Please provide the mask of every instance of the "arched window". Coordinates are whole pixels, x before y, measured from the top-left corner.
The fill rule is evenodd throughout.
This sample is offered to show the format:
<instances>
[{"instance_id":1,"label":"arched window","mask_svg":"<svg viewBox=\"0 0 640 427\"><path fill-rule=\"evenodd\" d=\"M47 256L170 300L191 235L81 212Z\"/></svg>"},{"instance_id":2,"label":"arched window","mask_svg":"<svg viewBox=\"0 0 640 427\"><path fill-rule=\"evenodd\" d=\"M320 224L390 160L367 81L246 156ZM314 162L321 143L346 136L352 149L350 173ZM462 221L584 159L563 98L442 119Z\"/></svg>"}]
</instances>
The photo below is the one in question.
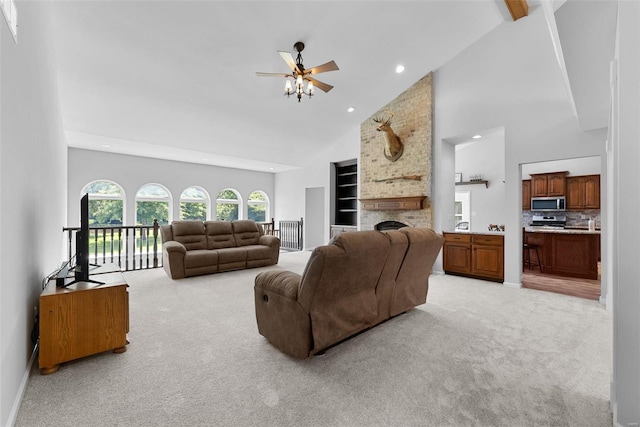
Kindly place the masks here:
<instances>
[{"instance_id":1,"label":"arched window","mask_svg":"<svg viewBox=\"0 0 640 427\"><path fill-rule=\"evenodd\" d=\"M90 225L95 227L104 226L123 225L124 211L124 191L121 186L112 181L104 180L97 180L86 185L82 190L81 195L89 193L89 221Z\"/></svg>"},{"instance_id":2,"label":"arched window","mask_svg":"<svg viewBox=\"0 0 640 427\"><path fill-rule=\"evenodd\" d=\"M230 221L239 219L241 216L240 207L241 209L241 203L239 194L234 189L225 189L219 193L216 202L216 216L217 220L223 220Z\"/></svg>"},{"instance_id":3,"label":"arched window","mask_svg":"<svg viewBox=\"0 0 640 427\"><path fill-rule=\"evenodd\" d=\"M207 218L208 209L210 200L208 193L203 188L196 186L192 186L183 191L180 198L180 219L185 220L200 220L205 221Z\"/></svg>"},{"instance_id":4,"label":"arched window","mask_svg":"<svg viewBox=\"0 0 640 427\"><path fill-rule=\"evenodd\" d=\"M266 222L269 215L269 203L267 195L261 191L253 191L249 196L247 204L248 206L248 211L247 215L248 219L258 222Z\"/></svg>"},{"instance_id":5,"label":"arched window","mask_svg":"<svg viewBox=\"0 0 640 427\"><path fill-rule=\"evenodd\" d=\"M139 189L136 195L136 225L153 225L154 218L158 220L158 224L162 225L170 222L170 212L171 199L170 192L163 186L159 184L146 184Z\"/></svg>"}]
</instances>

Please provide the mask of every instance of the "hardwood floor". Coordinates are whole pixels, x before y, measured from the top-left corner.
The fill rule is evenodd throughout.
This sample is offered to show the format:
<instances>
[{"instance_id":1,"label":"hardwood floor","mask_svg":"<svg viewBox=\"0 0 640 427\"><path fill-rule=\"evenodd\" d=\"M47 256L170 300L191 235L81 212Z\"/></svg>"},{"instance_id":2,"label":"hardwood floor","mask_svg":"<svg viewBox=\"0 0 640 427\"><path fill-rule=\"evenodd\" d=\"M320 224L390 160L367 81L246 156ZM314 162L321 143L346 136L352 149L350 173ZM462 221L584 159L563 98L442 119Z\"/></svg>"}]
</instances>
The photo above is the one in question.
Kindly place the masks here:
<instances>
[{"instance_id":1,"label":"hardwood floor","mask_svg":"<svg viewBox=\"0 0 640 427\"><path fill-rule=\"evenodd\" d=\"M600 284L600 273L597 280L584 279L558 276L540 273L534 265L533 269L523 268L522 286L527 288L579 297L594 300L599 300L601 291Z\"/></svg>"}]
</instances>

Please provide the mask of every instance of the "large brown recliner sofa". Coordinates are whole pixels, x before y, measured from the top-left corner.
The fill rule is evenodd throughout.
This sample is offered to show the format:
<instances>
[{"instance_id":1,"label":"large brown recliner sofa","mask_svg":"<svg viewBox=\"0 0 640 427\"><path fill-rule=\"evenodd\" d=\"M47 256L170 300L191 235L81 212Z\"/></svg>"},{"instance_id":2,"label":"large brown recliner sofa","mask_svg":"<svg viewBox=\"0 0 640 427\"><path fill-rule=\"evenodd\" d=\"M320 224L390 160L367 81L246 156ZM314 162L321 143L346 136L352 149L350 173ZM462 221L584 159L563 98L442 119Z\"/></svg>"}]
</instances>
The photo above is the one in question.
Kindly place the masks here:
<instances>
[{"instance_id":1,"label":"large brown recliner sofa","mask_svg":"<svg viewBox=\"0 0 640 427\"><path fill-rule=\"evenodd\" d=\"M270 343L283 352L297 358L308 358L349 337L426 302L429 276L436 258L444 242L443 237L430 229L406 227L399 230L385 231L360 231L343 233L333 238L328 245L315 248L310 257L302 275L287 271L267 271L256 275L254 288L256 317L259 333L268 339Z\"/></svg>"},{"instance_id":2,"label":"large brown recliner sofa","mask_svg":"<svg viewBox=\"0 0 640 427\"><path fill-rule=\"evenodd\" d=\"M218 221L183 220L173 222L169 225L164 225L160 227L162 237L163 267L167 274L173 279L180 279L186 277L239 269L259 267L277 264L279 259L280 241L278 237L265 235L261 226L252 220Z\"/></svg>"}]
</instances>

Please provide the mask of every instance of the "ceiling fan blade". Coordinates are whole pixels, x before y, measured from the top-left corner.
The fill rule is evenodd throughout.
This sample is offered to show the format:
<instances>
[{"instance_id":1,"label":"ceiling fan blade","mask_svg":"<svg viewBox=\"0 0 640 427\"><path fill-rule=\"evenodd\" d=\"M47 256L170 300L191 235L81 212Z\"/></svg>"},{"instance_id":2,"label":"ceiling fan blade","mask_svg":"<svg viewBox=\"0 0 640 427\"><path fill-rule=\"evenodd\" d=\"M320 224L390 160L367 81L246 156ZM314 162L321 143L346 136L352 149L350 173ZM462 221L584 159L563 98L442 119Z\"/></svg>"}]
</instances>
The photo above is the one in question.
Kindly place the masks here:
<instances>
[{"instance_id":1,"label":"ceiling fan blade","mask_svg":"<svg viewBox=\"0 0 640 427\"><path fill-rule=\"evenodd\" d=\"M278 51L278 52L282 58L287 64L291 69L293 71L300 73L300 70L299 70L297 65L291 54L291 53L284 51Z\"/></svg>"},{"instance_id":2,"label":"ceiling fan blade","mask_svg":"<svg viewBox=\"0 0 640 427\"><path fill-rule=\"evenodd\" d=\"M256 72L256 75L260 77L290 77L291 75L292 74L278 73L272 73Z\"/></svg>"},{"instance_id":3,"label":"ceiling fan blade","mask_svg":"<svg viewBox=\"0 0 640 427\"><path fill-rule=\"evenodd\" d=\"M311 81L315 87L320 89L325 92L329 92L333 87L333 86L322 82L309 76L306 76L305 79Z\"/></svg>"},{"instance_id":4,"label":"ceiling fan blade","mask_svg":"<svg viewBox=\"0 0 640 427\"><path fill-rule=\"evenodd\" d=\"M315 75L321 73L331 71L339 70L339 69L336 63L333 60L331 61L316 67L310 68L312 69L305 70L305 73L309 72L310 73Z\"/></svg>"}]
</instances>

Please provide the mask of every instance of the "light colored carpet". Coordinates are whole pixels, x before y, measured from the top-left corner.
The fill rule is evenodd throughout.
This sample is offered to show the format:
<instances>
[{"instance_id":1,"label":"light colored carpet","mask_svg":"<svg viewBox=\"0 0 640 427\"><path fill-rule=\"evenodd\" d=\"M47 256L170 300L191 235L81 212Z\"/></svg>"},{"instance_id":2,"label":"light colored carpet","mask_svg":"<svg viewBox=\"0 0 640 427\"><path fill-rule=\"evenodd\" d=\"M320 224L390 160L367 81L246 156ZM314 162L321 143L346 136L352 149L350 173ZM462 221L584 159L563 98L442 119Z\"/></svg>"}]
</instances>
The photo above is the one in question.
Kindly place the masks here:
<instances>
[{"instance_id":1,"label":"light colored carpet","mask_svg":"<svg viewBox=\"0 0 640 427\"><path fill-rule=\"evenodd\" d=\"M283 253L277 266L171 281L161 269L125 273L130 286L130 327L128 352L119 355L107 353L64 364L56 374L42 377L34 368L17 419L17 426L369 426L610 426L613 422L608 407L612 341L612 318L598 302L526 289L513 290L494 283L450 276L432 276L428 303L328 350L325 356L301 361L282 355L258 334L254 315L253 280L258 272L273 268L302 272L309 252Z\"/></svg>"}]
</instances>

